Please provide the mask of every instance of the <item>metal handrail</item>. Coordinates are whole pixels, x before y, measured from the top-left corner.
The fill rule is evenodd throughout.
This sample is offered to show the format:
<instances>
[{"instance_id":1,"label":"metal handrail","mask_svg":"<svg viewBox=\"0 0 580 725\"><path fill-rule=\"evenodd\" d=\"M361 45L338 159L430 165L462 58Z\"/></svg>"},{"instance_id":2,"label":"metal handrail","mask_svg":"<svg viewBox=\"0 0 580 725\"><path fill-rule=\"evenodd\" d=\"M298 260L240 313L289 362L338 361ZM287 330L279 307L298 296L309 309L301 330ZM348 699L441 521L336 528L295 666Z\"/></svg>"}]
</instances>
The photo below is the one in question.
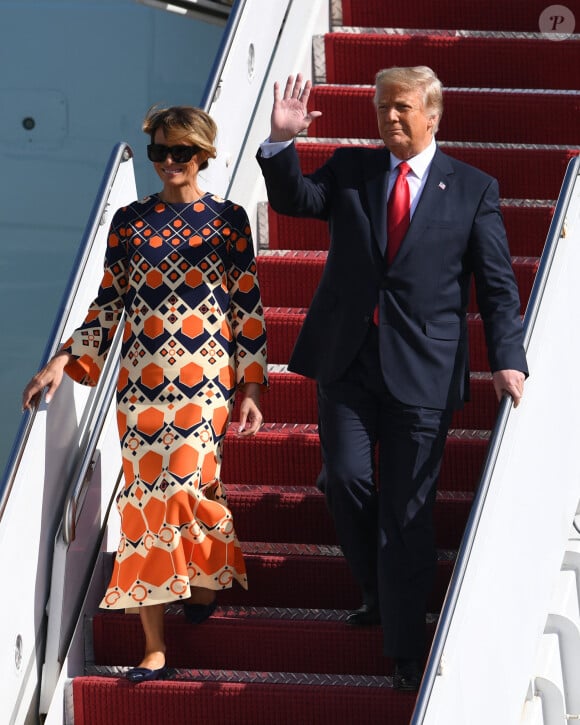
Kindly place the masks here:
<instances>
[{"instance_id":1,"label":"metal handrail","mask_svg":"<svg viewBox=\"0 0 580 725\"><path fill-rule=\"evenodd\" d=\"M474 499L434 638L423 680L417 699L410 725L420 725L424 719L432 690L435 682L451 622L457 603L480 521L509 415L513 405L511 398L504 398L500 405L498 415L491 437L480 481ZM576 176L580 173L580 155L569 162L552 219L524 318L524 348L527 350L557 246L565 220Z\"/></svg>"},{"instance_id":2,"label":"metal handrail","mask_svg":"<svg viewBox=\"0 0 580 725\"><path fill-rule=\"evenodd\" d=\"M72 477L72 482L65 500L62 525L62 535L66 544L70 544L75 539L77 514L82 504L81 500L86 492L90 478L90 474L95 462L95 452L117 384L118 353L122 338L123 326L120 322L109 353L110 366L107 364L102 374L103 381L100 386L93 402L93 413L90 417L92 424L91 431L86 442L83 446L83 452L78 465Z\"/></svg>"},{"instance_id":3,"label":"metal handrail","mask_svg":"<svg viewBox=\"0 0 580 725\"><path fill-rule=\"evenodd\" d=\"M120 164L133 157L133 151L127 143L119 143L113 149L94 203L79 249L75 258L66 290L59 308L39 367L42 368L56 352L60 343L68 317L90 254L92 244L98 230L101 225L108 206L108 198ZM21 420L9 458L5 474L0 485L0 520L2 519L14 482L38 409L28 410Z\"/></svg>"},{"instance_id":4,"label":"metal handrail","mask_svg":"<svg viewBox=\"0 0 580 725\"><path fill-rule=\"evenodd\" d=\"M246 2L246 0L236 0L229 14L228 19L217 54L209 74L208 80L200 103L200 107L207 112L218 93L222 74L230 51L233 44L237 29L242 16Z\"/></svg>"}]
</instances>

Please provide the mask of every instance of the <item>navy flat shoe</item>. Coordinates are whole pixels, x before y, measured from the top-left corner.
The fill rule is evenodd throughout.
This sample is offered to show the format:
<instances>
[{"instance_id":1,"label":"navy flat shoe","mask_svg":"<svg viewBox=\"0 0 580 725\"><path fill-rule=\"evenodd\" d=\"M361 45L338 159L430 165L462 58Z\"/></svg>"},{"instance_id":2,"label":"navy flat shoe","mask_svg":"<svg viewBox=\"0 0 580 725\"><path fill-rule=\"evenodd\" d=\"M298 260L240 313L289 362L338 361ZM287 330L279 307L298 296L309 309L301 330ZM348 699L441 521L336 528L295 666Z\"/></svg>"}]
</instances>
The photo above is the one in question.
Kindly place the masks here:
<instances>
[{"instance_id":1,"label":"navy flat shoe","mask_svg":"<svg viewBox=\"0 0 580 725\"><path fill-rule=\"evenodd\" d=\"M183 606L186 619L193 624L200 624L211 616L214 612L217 606L217 597L213 601L208 604L194 604L184 603Z\"/></svg>"},{"instance_id":2,"label":"navy flat shoe","mask_svg":"<svg viewBox=\"0 0 580 725\"><path fill-rule=\"evenodd\" d=\"M126 679L135 684L147 681L155 681L163 678L167 670L166 666L160 667L162 668L152 670L147 668L137 667L130 669L125 675Z\"/></svg>"}]
</instances>

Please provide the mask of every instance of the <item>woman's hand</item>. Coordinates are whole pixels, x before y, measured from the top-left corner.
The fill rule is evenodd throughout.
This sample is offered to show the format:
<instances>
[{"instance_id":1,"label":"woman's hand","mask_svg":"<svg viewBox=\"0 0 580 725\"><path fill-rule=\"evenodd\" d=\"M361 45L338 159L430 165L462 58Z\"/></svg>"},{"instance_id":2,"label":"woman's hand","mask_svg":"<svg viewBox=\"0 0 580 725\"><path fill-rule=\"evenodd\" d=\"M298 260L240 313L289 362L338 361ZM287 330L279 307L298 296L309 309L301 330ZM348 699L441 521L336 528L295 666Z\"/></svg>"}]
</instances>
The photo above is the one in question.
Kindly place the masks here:
<instances>
[{"instance_id":1,"label":"woman's hand","mask_svg":"<svg viewBox=\"0 0 580 725\"><path fill-rule=\"evenodd\" d=\"M283 95L280 94L280 87L277 81L274 85L274 103L271 115L271 131L269 141L278 142L291 140L299 133L307 129L314 120L323 114L318 111L307 112L307 105L311 87L311 81L306 81L303 87L302 75L298 74L295 81L293 76L288 77Z\"/></svg>"},{"instance_id":2,"label":"woman's hand","mask_svg":"<svg viewBox=\"0 0 580 725\"><path fill-rule=\"evenodd\" d=\"M47 404L49 403L60 384L64 373L64 369L72 357L69 353L61 352L55 355L30 381L24 389L22 399L22 409L27 410L37 407L40 401L43 390L48 388L45 399Z\"/></svg>"},{"instance_id":3,"label":"woman's hand","mask_svg":"<svg viewBox=\"0 0 580 725\"><path fill-rule=\"evenodd\" d=\"M238 430L239 434L245 436L255 435L261 427L263 421L263 417L259 407L261 386L256 383L247 383L244 388L243 392L245 397L242 401L240 408L240 422Z\"/></svg>"}]
</instances>

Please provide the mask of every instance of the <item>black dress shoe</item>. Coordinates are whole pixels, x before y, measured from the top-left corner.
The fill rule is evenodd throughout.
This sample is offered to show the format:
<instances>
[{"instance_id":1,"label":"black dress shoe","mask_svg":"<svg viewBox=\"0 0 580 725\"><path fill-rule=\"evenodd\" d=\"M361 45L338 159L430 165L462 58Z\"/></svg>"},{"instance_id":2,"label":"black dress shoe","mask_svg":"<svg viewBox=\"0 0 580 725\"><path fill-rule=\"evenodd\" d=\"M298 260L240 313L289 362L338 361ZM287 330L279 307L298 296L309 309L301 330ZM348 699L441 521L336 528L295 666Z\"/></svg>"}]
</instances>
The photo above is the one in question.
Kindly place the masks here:
<instances>
[{"instance_id":1,"label":"black dress shoe","mask_svg":"<svg viewBox=\"0 0 580 725\"><path fill-rule=\"evenodd\" d=\"M381 622L378 607L366 604L363 604L360 608L350 613L346 619L346 623L351 626L364 627L379 625Z\"/></svg>"},{"instance_id":2,"label":"black dress shoe","mask_svg":"<svg viewBox=\"0 0 580 725\"><path fill-rule=\"evenodd\" d=\"M413 659L398 659L395 666L395 671L393 675L393 688L403 692L417 692L421 683L422 675L422 669L419 662Z\"/></svg>"},{"instance_id":3,"label":"black dress shoe","mask_svg":"<svg viewBox=\"0 0 580 725\"><path fill-rule=\"evenodd\" d=\"M200 624L209 618L214 612L217 606L217 596L208 604L192 604L184 602L183 607L185 616L188 621L193 624Z\"/></svg>"}]
</instances>

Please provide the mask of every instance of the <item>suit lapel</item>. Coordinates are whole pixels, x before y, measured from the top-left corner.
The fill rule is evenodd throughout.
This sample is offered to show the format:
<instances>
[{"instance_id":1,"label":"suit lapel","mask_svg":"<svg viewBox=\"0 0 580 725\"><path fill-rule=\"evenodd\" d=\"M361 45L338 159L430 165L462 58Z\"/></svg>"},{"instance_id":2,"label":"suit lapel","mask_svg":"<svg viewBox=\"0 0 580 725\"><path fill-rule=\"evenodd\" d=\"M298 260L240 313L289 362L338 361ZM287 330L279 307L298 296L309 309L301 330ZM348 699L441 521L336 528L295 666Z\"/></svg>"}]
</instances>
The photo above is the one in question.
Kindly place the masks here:
<instances>
[{"instance_id":1,"label":"suit lapel","mask_svg":"<svg viewBox=\"0 0 580 725\"><path fill-rule=\"evenodd\" d=\"M448 192L450 181L449 176L454 173L453 168L447 156L437 149L429 170L428 176L420 198L414 213L408 230L402 242L401 247L394 261L393 266L402 260L413 246L415 244L420 242L423 230L432 217L433 210L437 208L441 201L441 195Z\"/></svg>"},{"instance_id":2,"label":"suit lapel","mask_svg":"<svg viewBox=\"0 0 580 725\"><path fill-rule=\"evenodd\" d=\"M382 256L384 256L386 251L386 216L387 192L389 168L389 155L386 149L379 149L367 171L366 186L366 190L369 208L369 215L376 241Z\"/></svg>"},{"instance_id":3,"label":"suit lapel","mask_svg":"<svg viewBox=\"0 0 580 725\"><path fill-rule=\"evenodd\" d=\"M407 250L421 238L421 233L441 199L441 194L447 190L449 185L449 176L454 173L453 168L447 156L438 147L433 159L423 191L412 218L410 226L395 260L394 265L405 256ZM381 148L374 157L372 162L367 170L366 185L370 219L377 244L381 254L384 258L386 251L386 236L387 194L390 159L388 151Z\"/></svg>"}]
</instances>

